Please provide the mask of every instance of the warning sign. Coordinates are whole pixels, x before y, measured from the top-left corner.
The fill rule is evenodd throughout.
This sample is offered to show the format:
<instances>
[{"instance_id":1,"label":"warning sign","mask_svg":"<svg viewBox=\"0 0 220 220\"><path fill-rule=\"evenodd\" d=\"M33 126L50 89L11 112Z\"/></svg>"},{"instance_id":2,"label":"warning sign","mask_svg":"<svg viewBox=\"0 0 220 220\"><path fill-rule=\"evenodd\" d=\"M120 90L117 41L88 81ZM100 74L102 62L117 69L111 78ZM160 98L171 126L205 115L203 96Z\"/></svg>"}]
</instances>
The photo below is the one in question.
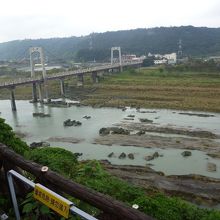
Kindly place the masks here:
<instances>
[{"instance_id":1,"label":"warning sign","mask_svg":"<svg viewBox=\"0 0 220 220\"><path fill-rule=\"evenodd\" d=\"M69 216L70 205L74 204L73 203L59 195L49 189L45 187L40 184L35 184L34 193L34 198L38 200L53 210L58 213L62 216L66 218L70 217Z\"/></svg>"}]
</instances>

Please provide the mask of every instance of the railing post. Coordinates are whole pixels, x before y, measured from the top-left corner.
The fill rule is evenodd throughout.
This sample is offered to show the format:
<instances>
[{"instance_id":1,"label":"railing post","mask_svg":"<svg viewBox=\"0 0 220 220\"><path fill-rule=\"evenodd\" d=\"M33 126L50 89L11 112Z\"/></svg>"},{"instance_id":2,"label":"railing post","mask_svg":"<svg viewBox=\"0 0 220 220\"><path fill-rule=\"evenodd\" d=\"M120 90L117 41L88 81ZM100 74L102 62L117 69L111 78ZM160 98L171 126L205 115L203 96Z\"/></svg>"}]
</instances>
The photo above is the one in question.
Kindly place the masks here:
<instances>
[{"instance_id":1,"label":"railing post","mask_svg":"<svg viewBox=\"0 0 220 220\"><path fill-rule=\"evenodd\" d=\"M21 219L20 216L19 210L16 197L14 186L12 176L8 171L7 175L8 183L11 197L14 210L16 218L16 220L20 220Z\"/></svg>"}]
</instances>

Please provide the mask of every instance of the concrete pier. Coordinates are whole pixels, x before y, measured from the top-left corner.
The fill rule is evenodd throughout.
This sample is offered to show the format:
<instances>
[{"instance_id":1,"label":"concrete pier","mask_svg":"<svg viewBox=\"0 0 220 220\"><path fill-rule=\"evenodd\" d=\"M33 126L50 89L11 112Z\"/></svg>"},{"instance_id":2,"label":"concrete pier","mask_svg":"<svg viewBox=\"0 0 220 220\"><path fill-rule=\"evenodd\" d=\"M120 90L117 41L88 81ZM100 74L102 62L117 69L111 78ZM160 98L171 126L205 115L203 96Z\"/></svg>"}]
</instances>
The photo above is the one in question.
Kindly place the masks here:
<instances>
[{"instance_id":1,"label":"concrete pier","mask_svg":"<svg viewBox=\"0 0 220 220\"><path fill-rule=\"evenodd\" d=\"M34 103L38 101L37 96L37 86L35 82L34 82L32 86L32 99Z\"/></svg>"},{"instance_id":2,"label":"concrete pier","mask_svg":"<svg viewBox=\"0 0 220 220\"><path fill-rule=\"evenodd\" d=\"M77 74L77 86L83 86L84 84L84 75L82 74Z\"/></svg>"},{"instance_id":3,"label":"concrete pier","mask_svg":"<svg viewBox=\"0 0 220 220\"><path fill-rule=\"evenodd\" d=\"M62 79L64 78L60 79L60 83L61 95L64 96L65 96L65 90L64 79Z\"/></svg>"},{"instance_id":4,"label":"concrete pier","mask_svg":"<svg viewBox=\"0 0 220 220\"><path fill-rule=\"evenodd\" d=\"M14 92L15 88L11 88L11 105L12 111L16 111L17 109L16 108L15 97Z\"/></svg>"},{"instance_id":5,"label":"concrete pier","mask_svg":"<svg viewBox=\"0 0 220 220\"><path fill-rule=\"evenodd\" d=\"M92 72L92 79L93 83L98 83L98 79L97 72Z\"/></svg>"},{"instance_id":6,"label":"concrete pier","mask_svg":"<svg viewBox=\"0 0 220 220\"><path fill-rule=\"evenodd\" d=\"M47 101L49 100L49 96L48 87L48 83L46 77L44 80L44 94Z\"/></svg>"},{"instance_id":7,"label":"concrete pier","mask_svg":"<svg viewBox=\"0 0 220 220\"><path fill-rule=\"evenodd\" d=\"M42 85L40 82L38 85L39 99L40 102L43 103L43 94Z\"/></svg>"}]
</instances>

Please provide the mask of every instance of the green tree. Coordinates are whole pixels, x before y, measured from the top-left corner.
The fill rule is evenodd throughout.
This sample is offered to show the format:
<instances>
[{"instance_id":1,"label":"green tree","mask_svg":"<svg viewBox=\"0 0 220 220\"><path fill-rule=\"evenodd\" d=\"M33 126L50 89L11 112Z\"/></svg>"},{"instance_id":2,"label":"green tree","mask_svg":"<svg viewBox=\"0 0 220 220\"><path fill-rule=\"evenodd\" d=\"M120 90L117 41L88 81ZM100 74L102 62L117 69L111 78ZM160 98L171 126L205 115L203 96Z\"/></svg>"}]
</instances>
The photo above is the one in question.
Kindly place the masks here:
<instances>
[{"instance_id":1,"label":"green tree","mask_svg":"<svg viewBox=\"0 0 220 220\"><path fill-rule=\"evenodd\" d=\"M25 151L28 151L29 149L28 145L17 137L16 136L14 132L13 132L11 127L7 124L6 124L4 119L0 118L0 143L2 143L11 148L16 152L22 155L24 155Z\"/></svg>"}]
</instances>

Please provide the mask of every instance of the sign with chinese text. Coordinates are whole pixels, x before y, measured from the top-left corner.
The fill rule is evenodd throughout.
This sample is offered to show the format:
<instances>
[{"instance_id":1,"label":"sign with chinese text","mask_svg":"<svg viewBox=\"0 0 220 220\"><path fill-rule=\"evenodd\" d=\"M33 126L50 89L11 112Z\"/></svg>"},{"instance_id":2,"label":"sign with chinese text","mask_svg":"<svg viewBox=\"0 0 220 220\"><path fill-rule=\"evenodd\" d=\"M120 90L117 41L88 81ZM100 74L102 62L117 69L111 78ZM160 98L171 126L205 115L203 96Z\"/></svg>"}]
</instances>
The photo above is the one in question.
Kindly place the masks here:
<instances>
[{"instance_id":1,"label":"sign with chinese text","mask_svg":"<svg viewBox=\"0 0 220 220\"><path fill-rule=\"evenodd\" d=\"M38 200L53 210L58 213L62 216L66 218L70 217L69 216L70 205L74 204L73 203L59 195L49 189L45 187L40 184L35 184L34 193L34 198Z\"/></svg>"}]
</instances>

